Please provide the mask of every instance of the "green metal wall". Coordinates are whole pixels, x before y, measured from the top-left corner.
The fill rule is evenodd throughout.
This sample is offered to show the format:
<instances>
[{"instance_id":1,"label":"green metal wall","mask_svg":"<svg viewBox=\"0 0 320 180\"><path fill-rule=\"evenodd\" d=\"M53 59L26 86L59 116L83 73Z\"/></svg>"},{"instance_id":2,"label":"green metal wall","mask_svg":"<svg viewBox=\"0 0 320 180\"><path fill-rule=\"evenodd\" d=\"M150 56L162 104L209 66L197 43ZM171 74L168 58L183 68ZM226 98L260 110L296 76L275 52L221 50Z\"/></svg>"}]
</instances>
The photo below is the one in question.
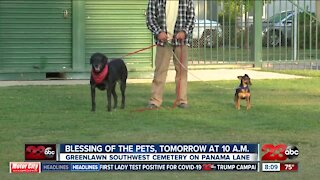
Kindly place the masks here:
<instances>
[{"instance_id":1,"label":"green metal wall","mask_svg":"<svg viewBox=\"0 0 320 180\"><path fill-rule=\"evenodd\" d=\"M52 75L58 78L79 79L88 79L90 70L89 59L90 55L95 52L101 52L106 54L110 58L119 58L127 54L148 46L152 45L152 35L148 30L145 23L145 10L147 6L147 0L37 0L0 0L0 80L22 80L45 79ZM124 58L130 71L130 77L136 77L141 76L139 72L151 70L153 63L153 48ZM138 73L131 73L136 70ZM67 11L67 16L63 13Z\"/></svg>"},{"instance_id":2,"label":"green metal wall","mask_svg":"<svg viewBox=\"0 0 320 180\"><path fill-rule=\"evenodd\" d=\"M103 52L110 58L119 58L127 54L151 45L152 43L152 37L150 31L146 28L145 15L145 10L147 6L147 0L91 0L86 2L85 6L86 12L85 16L86 20L85 40L86 54L86 63L88 64L90 55L95 52ZM152 49L150 50L144 51L134 55L126 57L125 60L130 71L140 70L148 70L152 69Z\"/></svg>"},{"instance_id":3,"label":"green metal wall","mask_svg":"<svg viewBox=\"0 0 320 180\"><path fill-rule=\"evenodd\" d=\"M30 0L26 1L20 0L0 0L0 73L13 72L48 72L52 71L57 72L65 71L71 68L71 54L72 39L71 16L64 18L63 11L67 9L69 13L71 9L71 0L54 0L50 1L40 0Z\"/></svg>"}]
</instances>

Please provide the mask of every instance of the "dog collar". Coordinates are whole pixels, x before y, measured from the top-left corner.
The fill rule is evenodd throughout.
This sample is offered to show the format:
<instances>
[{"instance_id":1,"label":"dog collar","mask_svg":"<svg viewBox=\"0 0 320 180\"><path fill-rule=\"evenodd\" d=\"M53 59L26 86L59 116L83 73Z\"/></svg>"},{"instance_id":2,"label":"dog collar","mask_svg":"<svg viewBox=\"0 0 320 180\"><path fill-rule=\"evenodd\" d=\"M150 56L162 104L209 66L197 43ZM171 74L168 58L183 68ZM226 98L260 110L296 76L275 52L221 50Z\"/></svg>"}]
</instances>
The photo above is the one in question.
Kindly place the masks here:
<instances>
[{"instance_id":1,"label":"dog collar","mask_svg":"<svg viewBox=\"0 0 320 180\"><path fill-rule=\"evenodd\" d=\"M94 81L95 81L96 84L101 84L106 77L107 77L108 73L108 65L105 65L104 69L99 73L94 71L94 69L92 69L91 73Z\"/></svg>"}]
</instances>

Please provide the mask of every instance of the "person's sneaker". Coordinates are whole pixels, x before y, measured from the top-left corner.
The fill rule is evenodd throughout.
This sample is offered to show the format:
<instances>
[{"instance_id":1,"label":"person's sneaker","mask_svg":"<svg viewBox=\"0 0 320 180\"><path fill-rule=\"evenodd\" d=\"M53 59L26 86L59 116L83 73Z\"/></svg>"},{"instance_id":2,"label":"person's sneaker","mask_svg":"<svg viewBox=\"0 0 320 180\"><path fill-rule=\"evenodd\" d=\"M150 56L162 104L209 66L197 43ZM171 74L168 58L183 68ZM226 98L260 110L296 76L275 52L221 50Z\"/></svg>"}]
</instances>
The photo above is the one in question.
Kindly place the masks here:
<instances>
[{"instance_id":1,"label":"person's sneaker","mask_svg":"<svg viewBox=\"0 0 320 180\"><path fill-rule=\"evenodd\" d=\"M184 103L182 103L178 105L178 107L184 109L188 108L188 104Z\"/></svg>"},{"instance_id":2,"label":"person's sneaker","mask_svg":"<svg viewBox=\"0 0 320 180\"><path fill-rule=\"evenodd\" d=\"M154 104L150 104L146 107L149 109L155 109L159 107Z\"/></svg>"}]
</instances>

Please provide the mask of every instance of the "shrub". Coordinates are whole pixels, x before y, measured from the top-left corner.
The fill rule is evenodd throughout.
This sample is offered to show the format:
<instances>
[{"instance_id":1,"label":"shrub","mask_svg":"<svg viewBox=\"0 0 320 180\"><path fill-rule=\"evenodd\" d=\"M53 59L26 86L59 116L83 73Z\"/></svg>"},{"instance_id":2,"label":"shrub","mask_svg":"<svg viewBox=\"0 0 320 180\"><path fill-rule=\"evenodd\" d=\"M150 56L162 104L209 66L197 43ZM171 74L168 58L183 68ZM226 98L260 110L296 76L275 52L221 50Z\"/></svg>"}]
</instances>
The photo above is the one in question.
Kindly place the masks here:
<instances>
[{"instance_id":1,"label":"shrub","mask_svg":"<svg viewBox=\"0 0 320 180\"><path fill-rule=\"evenodd\" d=\"M317 46L317 48L320 49L320 23L316 21L315 16L315 15L313 12L311 15L307 13L299 13L298 20L298 35L299 39L298 40L299 48L304 49L302 48L312 49L316 48L316 44Z\"/></svg>"}]
</instances>

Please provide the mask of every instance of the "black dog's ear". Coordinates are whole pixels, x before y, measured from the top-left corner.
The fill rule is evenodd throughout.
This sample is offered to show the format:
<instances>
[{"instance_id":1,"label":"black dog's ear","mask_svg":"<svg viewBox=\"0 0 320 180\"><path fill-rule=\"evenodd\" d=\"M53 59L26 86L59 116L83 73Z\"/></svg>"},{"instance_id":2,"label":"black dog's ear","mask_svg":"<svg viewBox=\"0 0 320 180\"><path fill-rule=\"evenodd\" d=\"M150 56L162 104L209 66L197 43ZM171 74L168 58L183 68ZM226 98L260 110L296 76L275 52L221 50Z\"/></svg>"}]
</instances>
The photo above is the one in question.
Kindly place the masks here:
<instances>
[{"instance_id":1,"label":"black dog's ear","mask_svg":"<svg viewBox=\"0 0 320 180\"><path fill-rule=\"evenodd\" d=\"M106 64L108 63L108 56L107 58L104 54L103 57L103 63Z\"/></svg>"},{"instance_id":2,"label":"black dog's ear","mask_svg":"<svg viewBox=\"0 0 320 180\"><path fill-rule=\"evenodd\" d=\"M93 62L93 56L91 56L90 59L90 64L94 63Z\"/></svg>"},{"instance_id":3,"label":"black dog's ear","mask_svg":"<svg viewBox=\"0 0 320 180\"><path fill-rule=\"evenodd\" d=\"M96 59L99 55L99 53L95 53L91 55L90 60L90 64L93 64L95 58Z\"/></svg>"},{"instance_id":4,"label":"black dog's ear","mask_svg":"<svg viewBox=\"0 0 320 180\"><path fill-rule=\"evenodd\" d=\"M237 76L237 77L240 81L243 77L244 76Z\"/></svg>"}]
</instances>

